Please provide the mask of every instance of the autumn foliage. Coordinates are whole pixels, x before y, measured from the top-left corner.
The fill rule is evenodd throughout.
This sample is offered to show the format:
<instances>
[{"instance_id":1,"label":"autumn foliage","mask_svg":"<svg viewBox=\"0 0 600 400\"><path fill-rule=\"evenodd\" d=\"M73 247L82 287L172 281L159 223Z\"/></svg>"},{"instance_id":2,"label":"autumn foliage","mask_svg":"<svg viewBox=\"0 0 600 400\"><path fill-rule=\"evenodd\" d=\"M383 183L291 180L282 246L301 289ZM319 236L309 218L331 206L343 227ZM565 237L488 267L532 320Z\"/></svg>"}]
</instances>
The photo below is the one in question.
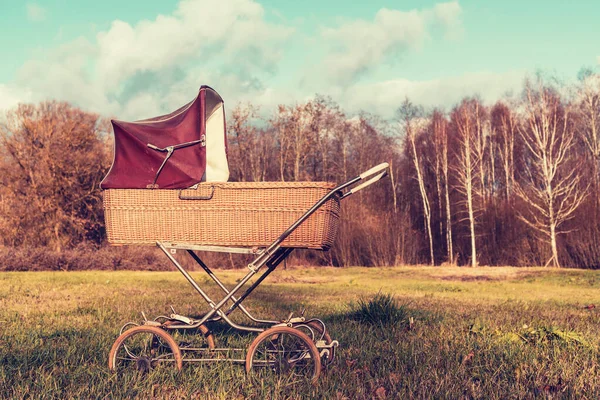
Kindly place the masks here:
<instances>
[{"instance_id":1,"label":"autumn foliage","mask_svg":"<svg viewBox=\"0 0 600 400\"><path fill-rule=\"evenodd\" d=\"M103 221L99 183L110 164L108 150L102 130L102 122L97 115L87 113L66 103L45 102L38 105L21 105L7 114L7 119L0 132L2 159L0 166L1 187L0 232L3 244L7 246L26 246L35 247L46 246L57 251L72 247L84 241L101 242L103 233Z\"/></svg>"},{"instance_id":2,"label":"autumn foliage","mask_svg":"<svg viewBox=\"0 0 600 400\"><path fill-rule=\"evenodd\" d=\"M522 96L485 104L476 97L466 98L450 110L425 110L407 100L398 106L397 118L388 121L371 114L349 115L330 99L318 96L304 103L281 105L270 113L251 104L238 104L228 112L229 158L233 181L344 181L385 160L391 164L389 178L343 203L342 228L335 246L329 253L298 253L304 263L336 265L450 264L467 265L543 265L600 268L600 230L596 222L600 213L600 76L587 72L574 87L557 88L538 77L525 82ZM21 105L7 114L0 127L0 243L7 249L46 247L58 253L68 250L104 246L102 204L99 183L111 164L112 139L105 120L66 103L46 102L36 105Z\"/></svg>"}]
</instances>

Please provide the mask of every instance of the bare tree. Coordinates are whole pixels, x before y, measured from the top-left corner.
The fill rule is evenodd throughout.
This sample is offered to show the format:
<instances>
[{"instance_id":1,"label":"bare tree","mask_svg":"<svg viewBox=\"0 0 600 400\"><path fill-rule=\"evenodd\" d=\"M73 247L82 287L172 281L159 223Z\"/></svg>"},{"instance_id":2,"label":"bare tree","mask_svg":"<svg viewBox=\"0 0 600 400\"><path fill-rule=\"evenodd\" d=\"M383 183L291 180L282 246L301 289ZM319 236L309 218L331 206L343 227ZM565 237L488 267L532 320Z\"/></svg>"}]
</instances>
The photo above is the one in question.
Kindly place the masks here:
<instances>
[{"instance_id":1,"label":"bare tree","mask_svg":"<svg viewBox=\"0 0 600 400\"><path fill-rule=\"evenodd\" d=\"M242 181L264 181L271 166L271 161L273 157L274 140L273 133L267 129L260 128L259 108L250 104L240 104L233 109L228 124L228 152L229 164L232 171L233 178Z\"/></svg>"},{"instance_id":2,"label":"bare tree","mask_svg":"<svg viewBox=\"0 0 600 400\"><path fill-rule=\"evenodd\" d=\"M435 261L433 249L433 238L431 224L431 211L430 202L426 191L421 156L417 150L416 143L416 138L423 129L423 110L406 99L397 111L398 118L402 125L410 152L418 184L422 202L425 228L429 243L430 262L431 266L435 265Z\"/></svg>"},{"instance_id":3,"label":"bare tree","mask_svg":"<svg viewBox=\"0 0 600 400\"><path fill-rule=\"evenodd\" d=\"M443 189L444 197L443 202L445 206L445 216L446 228L445 232L447 257L449 263L454 264L453 242L452 235L452 218L449 188L449 171L448 152L449 148L447 122L443 115L438 111L434 111L432 115L432 124L435 147L436 161L436 176L438 191L441 191L440 186L440 180L443 180ZM439 199L440 207L440 222L442 219L442 198Z\"/></svg>"},{"instance_id":4,"label":"bare tree","mask_svg":"<svg viewBox=\"0 0 600 400\"><path fill-rule=\"evenodd\" d=\"M502 102L498 102L493 108L491 113L492 121L492 128L498 144L504 184L504 193L506 201L510 202L512 190L514 183L514 172L515 164L514 159L516 134L517 130L517 123L515 115L506 104Z\"/></svg>"},{"instance_id":5,"label":"bare tree","mask_svg":"<svg viewBox=\"0 0 600 400\"><path fill-rule=\"evenodd\" d=\"M442 175L443 139L438 133L435 128L435 123L433 120L435 116L435 111L431 116L431 122L427 134L432 138L433 150L433 160L432 164L434 165L433 172L435 183L437 199L438 224L439 230L439 236L440 238L444 236L443 221L443 206Z\"/></svg>"},{"instance_id":6,"label":"bare tree","mask_svg":"<svg viewBox=\"0 0 600 400\"><path fill-rule=\"evenodd\" d=\"M593 189L596 212L600 205L600 197L598 193L600 190L600 74L596 74L590 71L586 71L582 75L577 95L580 116L582 117L579 126L579 131L593 162L592 180L593 184Z\"/></svg>"},{"instance_id":7,"label":"bare tree","mask_svg":"<svg viewBox=\"0 0 600 400\"><path fill-rule=\"evenodd\" d=\"M305 169L308 160L314 159L314 154L316 146L316 140L318 132L313 125L313 104L310 102L302 104L298 104L294 106L289 106L280 105L277 113L271 121L275 129L280 148L280 179L285 181L285 176L286 166L291 172L291 179L295 181L306 179L305 175L309 175Z\"/></svg>"},{"instance_id":8,"label":"bare tree","mask_svg":"<svg viewBox=\"0 0 600 400\"><path fill-rule=\"evenodd\" d=\"M485 161L491 157L491 152L489 148L490 143L489 138L488 120L486 110L479 99L473 99L471 103L472 105L472 114L474 125L472 140L471 149L476 160L478 160L477 165L479 170L476 175L478 178L478 187L476 191L479 193L483 202L483 207L485 208L491 193L490 187L493 186L493 179L489 170L487 169L490 165Z\"/></svg>"},{"instance_id":9,"label":"bare tree","mask_svg":"<svg viewBox=\"0 0 600 400\"><path fill-rule=\"evenodd\" d=\"M589 186L582 185L580 171L574 158L575 133L570 123L569 110L562 104L559 94L554 90L544 85L543 80L539 77L535 83L527 82L525 90L524 119L523 125L519 130L527 150L527 159L524 165L524 183L515 186L516 193L528 206L527 213L519 213L520 219L544 237L551 247L551 256L546 265L560 266L558 254L557 236L566 232L559 229L563 223L573 217L574 213L586 197Z\"/></svg>"},{"instance_id":10,"label":"bare tree","mask_svg":"<svg viewBox=\"0 0 600 400\"><path fill-rule=\"evenodd\" d=\"M481 163L480 154L476 149L476 143L479 137L477 120L480 106L478 101L474 99L465 99L452 113L451 119L456 128L456 134L458 145L456 157L456 164L452 167L458 183L456 188L465 198L464 202L467 210L467 218L469 225L471 252L471 266L474 267L478 265L477 257L476 234L476 198L482 196L479 191L477 181Z\"/></svg>"},{"instance_id":11,"label":"bare tree","mask_svg":"<svg viewBox=\"0 0 600 400\"><path fill-rule=\"evenodd\" d=\"M308 101L304 106L304 110L307 120L307 130L306 134L310 136L309 141L311 144L310 154L308 162L310 170L310 178L314 180L326 180L333 179L335 175L333 171L336 161L337 154L333 151L334 136L336 132L347 136L347 132L345 132L345 116L338 105L329 98L317 95L315 99Z\"/></svg>"},{"instance_id":12,"label":"bare tree","mask_svg":"<svg viewBox=\"0 0 600 400\"><path fill-rule=\"evenodd\" d=\"M236 161L230 163L233 177L240 181L245 181L249 180L255 159L256 154L254 150L257 135L255 127L251 125L250 121L257 116L257 109L253 106L249 104L238 104L232 111L227 125L229 133L228 148L228 156L230 161Z\"/></svg>"},{"instance_id":13,"label":"bare tree","mask_svg":"<svg viewBox=\"0 0 600 400\"><path fill-rule=\"evenodd\" d=\"M282 182L286 180L286 169L289 157L290 157L292 142L292 138L289 132L289 121L290 109L283 105L279 105L277 112L270 121L270 123L274 129L278 147L278 152L279 178Z\"/></svg>"}]
</instances>

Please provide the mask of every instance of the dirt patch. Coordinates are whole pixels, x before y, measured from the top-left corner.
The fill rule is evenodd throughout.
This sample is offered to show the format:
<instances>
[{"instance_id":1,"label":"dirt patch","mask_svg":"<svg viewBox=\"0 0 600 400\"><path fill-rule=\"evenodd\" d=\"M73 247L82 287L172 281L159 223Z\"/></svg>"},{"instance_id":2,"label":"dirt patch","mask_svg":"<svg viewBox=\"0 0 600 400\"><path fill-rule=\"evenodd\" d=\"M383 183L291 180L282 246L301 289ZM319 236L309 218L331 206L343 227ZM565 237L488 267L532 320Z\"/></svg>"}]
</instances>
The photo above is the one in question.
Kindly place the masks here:
<instances>
[{"instance_id":1,"label":"dirt patch","mask_svg":"<svg viewBox=\"0 0 600 400\"><path fill-rule=\"evenodd\" d=\"M538 278L548 274L548 271L517 271L516 274L517 275L516 279L523 279Z\"/></svg>"},{"instance_id":2,"label":"dirt patch","mask_svg":"<svg viewBox=\"0 0 600 400\"><path fill-rule=\"evenodd\" d=\"M449 276L444 276L440 278L441 280L448 281L474 282L475 281L495 281L504 280L507 278L501 277L495 277L480 275L447 275Z\"/></svg>"},{"instance_id":3,"label":"dirt patch","mask_svg":"<svg viewBox=\"0 0 600 400\"><path fill-rule=\"evenodd\" d=\"M473 271L467 271L463 274L445 274L441 276L429 275L430 278L446 281L472 282L483 281L481 282L490 281L515 281L539 278L549 275L547 270L536 270L515 268L509 271L502 271L498 269L489 268L483 273L473 273Z\"/></svg>"},{"instance_id":4,"label":"dirt patch","mask_svg":"<svg viewBox=\"0 0 600 400\"><path fill-rule=\"evenodd\" d=\"M333 282L334 279L326 277L314 277L306 278L290 276L277 276L279 277L274 277L270 279L270 283L298 283L315 284Z\"/></svg>"},{"instance_id":5,"label":"dirt patch","mask_svg":"<svg viewBox=\"0 0 600 400\"><path fill-rule=\"evenodd\" d=\"M413 274L415 278L424 278L441 281L470 282L501 282L525 280L535 278L542 278L553 272L546 269L538 267L525 268L511 267L477 267L473 268L469 267L420 267L419 269L415 268L406 268Z\"/></svg>"}]
</instances>

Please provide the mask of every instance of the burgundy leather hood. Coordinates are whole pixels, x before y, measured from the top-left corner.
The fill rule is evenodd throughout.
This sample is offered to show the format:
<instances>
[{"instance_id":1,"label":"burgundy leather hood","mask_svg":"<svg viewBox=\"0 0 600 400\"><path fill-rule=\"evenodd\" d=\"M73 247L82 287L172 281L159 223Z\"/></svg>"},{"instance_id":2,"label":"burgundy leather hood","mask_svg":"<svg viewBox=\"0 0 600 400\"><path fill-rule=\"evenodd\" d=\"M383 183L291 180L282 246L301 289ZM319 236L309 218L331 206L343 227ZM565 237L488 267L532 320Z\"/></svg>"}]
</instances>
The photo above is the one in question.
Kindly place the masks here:
<instances>
[{"instance_id":1,"label":"burgundy leather hood","mask_svg":"<svg viewBox=\"0 0 600 400\"><path fill-rule=\"evenodd\" d=\"M112 120L115 144L113 165L101 183L101 189L143 189L147 188L180 189L189 187L201 181L206 168L206 122L211 113L223 103L222 98L210 87L202 86L194 100L170 114L134 122Z\"/></svg>"}]
</instances>

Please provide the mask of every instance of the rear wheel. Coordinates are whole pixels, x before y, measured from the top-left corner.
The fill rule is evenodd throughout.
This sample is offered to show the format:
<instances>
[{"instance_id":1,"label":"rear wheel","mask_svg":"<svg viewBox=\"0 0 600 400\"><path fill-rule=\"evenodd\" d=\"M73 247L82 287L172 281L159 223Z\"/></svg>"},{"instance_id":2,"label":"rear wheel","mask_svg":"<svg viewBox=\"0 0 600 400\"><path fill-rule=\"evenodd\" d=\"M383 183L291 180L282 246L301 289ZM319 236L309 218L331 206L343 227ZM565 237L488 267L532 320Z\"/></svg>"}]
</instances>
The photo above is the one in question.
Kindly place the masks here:
<instances>
[{"instance_id":1,"label":"rear wheel","mask_svg":"<svg viewBox=\"0 0 600 400\"><path fill-rule=\"evenodd\" d=\"M122 333L115 341L109 353L109 370L120 372L128 369L132 369L144 374L158 368L169 367L175 366L180 371L182 367L182 358L179 348L171 336L166 332L158 327L150 326L137 326Z\"/></svg>"},{"instance_id":2,"label":"rear wheel","mask_svg":"<svg viewBox=\"0 0 600 400\"><path fill-rule=\"evenodd\" d=\"M321 371L321 362L318 350L312 339L300 330L285 326L276 326L261 333L250 345L246 358L246 372L261 381L272 378L277 374L276 379L283 379L290 383L295 383L301 381L309 381L316 384Z\"/></svg>"}]
</instances>

